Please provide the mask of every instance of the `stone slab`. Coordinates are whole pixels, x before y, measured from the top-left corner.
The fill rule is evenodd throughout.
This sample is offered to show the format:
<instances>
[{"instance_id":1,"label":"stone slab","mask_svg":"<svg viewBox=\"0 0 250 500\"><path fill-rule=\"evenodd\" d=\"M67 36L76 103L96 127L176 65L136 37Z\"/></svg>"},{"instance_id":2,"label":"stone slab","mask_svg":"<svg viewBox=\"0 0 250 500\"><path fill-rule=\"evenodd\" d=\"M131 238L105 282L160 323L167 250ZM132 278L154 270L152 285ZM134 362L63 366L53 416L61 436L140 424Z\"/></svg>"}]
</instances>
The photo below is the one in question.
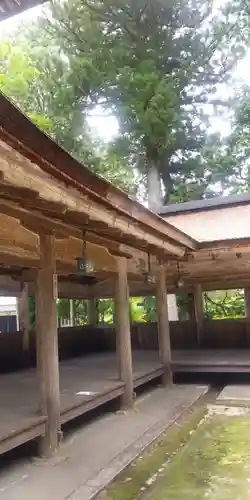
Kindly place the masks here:
<instances>
[{"instance_id":1,"label":"stone slab","mask_svg":"<svg viewBox=\"0 0 250 500\"><path fill-rule=\"evenodd\" d=\"M227 400L234 401L249 401L250 403L250 385L227 385L222 391L217 398L218 401L223 401Z\"/></svg>"}]
</instances>

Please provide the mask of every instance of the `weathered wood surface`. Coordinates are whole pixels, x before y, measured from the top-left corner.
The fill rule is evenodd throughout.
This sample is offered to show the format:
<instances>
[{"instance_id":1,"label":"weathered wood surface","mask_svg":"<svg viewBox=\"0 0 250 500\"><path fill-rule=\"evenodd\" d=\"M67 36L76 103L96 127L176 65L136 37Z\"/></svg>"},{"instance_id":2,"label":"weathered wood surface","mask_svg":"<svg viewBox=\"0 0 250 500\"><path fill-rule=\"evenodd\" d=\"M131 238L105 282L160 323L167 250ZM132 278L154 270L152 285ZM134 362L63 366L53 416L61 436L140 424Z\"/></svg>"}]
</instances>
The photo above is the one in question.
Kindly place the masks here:
<instances>
[{"instance_id":1,"label":"weathered wood surface","mask_svg":"<svg viewBox=\"0 0 250 500\"><path fill-rule=\"evenodd\" d=\"M71 359L60 363L60 377L61 423L65 422L123 394L123 383L118 379L117 362L115 353L106 353L92 356ZM0 376L0 399L1 403L0 424L0 454L20 444L44 433L44 425L46 418L40 415L39 408L39 386L37 374L35 368ZM250 372L250 350L198 350L172 351L172 372ZM133 351L133 370L134 386L138 386L153 378L159 377L163 372L163 368L160 364L157 351Z\"/></svg>"},{"instance_id":2,"label":"weathered wood surface","mask_svg":"<svg viewBox=\"0 0 250 500\"><path fill-rule=\"evenodd\" d=\"M65 422L123 394L123 383L118 379L116 353L105 354L72 359L60 363L60 385L61 421ZM0 376L0 399L1 403L0 422L0 454L12 448L38 435L42 435L44 431L44 425L45 417L41 418L39 400L39 383L37 374L35 369L30 369ZM135 387L149 380L162 374L162 369L156 352L135 352L133 358L133 374ZM28 430L30 434L26 440Z\"/></svg>"},{"instance_id":3,"label":"weathered wood surface","mask_svg":"<svg viewBox=\"0 0 250 500\"><path fill-rule=\"evenodd\" d=\"M133 405L133 378L132 355L129 308L129 297L127 277L127 259L124 257L120 258L117 258L117 271L116 294L115 301L116 319L117 352L119 371L121 379L124 383L124 392L122 400L122 406L125 408L131 408Z\"/></svg>"},{"instance_id":4,"label":"weathered wood surface","mask_svg":"<svg viewBox=\"0 0 250 500\"><path fill-rule=\"evenodd\" d=\"M160 360L164 367L163 384L166 385L172 382L172 376L170 364L171 360L170 330L168 315L168 311L167 294L166 286L165 273L164 266L160 265L157 273L156 288L157 319L159 354Z\"/></svg>"},{"instance_id":5,"label":"weathered wood surface","mask_svg":"<svg viewBox=\"0 0 250 500\"><path fill-rule=\"evenodd\" d=\"M187 350L173 351L172 356L172 368L173 372L197 372L232 373L230 372L239 373L250 372L250 349L245 350L229 349L223 349L213 350L209 349L205 350L198 349L194 350Z\"/></svg>"},{"instance_id":6,"label":"weathered wood surface","mask_svg":"<svg viewBox=\"0 0 250 500\"><path fill-rule=\"evenodd\" d=\"M48 456L52 456L57 449L60 430L60 400L59 377L58 345L56 304L57 294L57 277L55 273L55 237L50 235L40 234L41 266L38 273L37 286L37 306L36 311L37 333L37 352L39 380L40 380L39 392L41 396L41 406L43 413L47 415L45 434L42 444L42 454Z\"/></svg>"}]
</instances>

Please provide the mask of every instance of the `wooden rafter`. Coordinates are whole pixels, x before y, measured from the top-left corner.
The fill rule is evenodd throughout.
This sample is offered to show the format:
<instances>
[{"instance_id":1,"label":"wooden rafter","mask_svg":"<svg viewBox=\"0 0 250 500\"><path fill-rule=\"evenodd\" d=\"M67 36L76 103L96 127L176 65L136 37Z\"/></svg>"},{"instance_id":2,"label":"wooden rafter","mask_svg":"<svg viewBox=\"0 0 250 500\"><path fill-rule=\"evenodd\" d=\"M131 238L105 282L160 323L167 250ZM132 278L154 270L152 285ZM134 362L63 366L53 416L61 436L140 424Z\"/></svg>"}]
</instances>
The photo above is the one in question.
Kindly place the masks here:
<instances>
[{"instance_id":1,"label":"wooden rafter","mask_svg":"<svg viewBox=\"0 0 250 500\"><path fill-rule=\"evenodd\" d=\"M119 231L124 235L132 236L138 240L149 241L156 253L156 248L169 254L183 255L186 248L195 249L197 245L195 241L157 216L135 201L130 199L127 195L105 180L97 176L70 156L48 137L40 131L5 98L0 95L0 137L4 145L1 165L1 169L4 174L5 183L26 187L39 191L40 197L52 201L56 201L55 192L53 197L50 188L50 198L44 194L44 184L46 179L60 187L64 186L64 197L61 192L61 203L65 203L70 210L68 201L73 202L72 196L74 187L81 195L81 209L78 202L77 212L84 213L92 220L104 222L108 226ZM40 189L34 186L36 174L38 177L40 168ZM26 167L29 174L29 179L26 186L24 182ZM12 163L18 165L14 172L10 171ZM23 170L22 181L18 174ZM34 167L32 172L32 165L36 167L34 173ZM67 197L65 191L67 185ZM85 199L85 206L82 205Z\"/></svg>"}]
</instances>

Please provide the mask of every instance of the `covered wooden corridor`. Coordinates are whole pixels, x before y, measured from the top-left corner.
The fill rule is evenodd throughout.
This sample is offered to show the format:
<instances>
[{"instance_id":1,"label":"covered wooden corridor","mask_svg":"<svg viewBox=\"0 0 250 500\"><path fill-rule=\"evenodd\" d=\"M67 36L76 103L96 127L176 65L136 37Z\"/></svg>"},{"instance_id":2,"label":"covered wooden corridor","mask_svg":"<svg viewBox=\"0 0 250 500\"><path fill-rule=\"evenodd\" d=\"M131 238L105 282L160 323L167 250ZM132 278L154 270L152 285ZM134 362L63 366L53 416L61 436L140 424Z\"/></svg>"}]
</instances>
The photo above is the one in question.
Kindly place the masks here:
<instances>
[{"instance_id":1,"label":"covered wooden corridor","mask_svg":"<svg viewBox=\"0 0 250 500\"><path fill-rule=\"evenodd\" d=\"M118 374L117 359L115 353L108 353L75 358L60 362L59 368L60 386L60 405L61 425L66 422L110 401L120 397L124 394L124 385ZM36 369L29 369L6 374L0 376L1 413L0 424L0 454L5 452L29 440L45 434L46 415L41 415L39 381ZM133 355L133 383L134 389L153 379L159 379L164 370L160 363L158 354L154 351L135 351Z\"/></svg>"},{"instance_id":2,"label":"covered wooden corridor","mask_svg":"<svg viewBox=\"0 0 250 500\"><path fill-rule=\"evenodd\" d=\"M250 354L248 340L250 328L250 292L247 272L250 249L250 238L234 241L198 241L129 197L124 193L80 164L40 131L0 93L0 264L1 288L9 293L13 290L19 298L20 330L8 338L0 335L0 358L8 366L8 355L12 353L18 366L30 360L31 350L35 368L0 375L0 454L39 435L41 455L49 457L56 452L62 435L61 426L66 422L119 396L122 409L133 408L135 388L153 379L160 379L163 385L173 384L172 373L184 371L250 371ZM78 347L83 345L77 337L75 354L72 355L72 337L68 337L63 347L57 328L56 302L59 297L88 299L91 311L90 327L94 328L94 305L96 300L103 297L113 297L115 308L112 347L105 344L111 337L105 339L97 332L94 349L78 351ZM247 302L247 318L241 333L240 351L232 351L239 346L233 331L231 351L227 350L230 342L223 337L216 353L204 349L211 349L211 339L207 335L202 300L202 290L218 284L223 287L225 274L227 283L245 283ZM156 296L157 324L149 325L146 345L138 327L135 334L130 320L129 296ZM179 324L181 343L176 336L176 325L169 325L167 294L176 292L181 287L193 295L193 316L189 323ZM29 324L28 299L32 294L35 298L35 321L31 328ZM92 342L94 330L87 332ZM5 340L12 344L5 351ZM66 352L59 364L59 353ZM104 341L106 353L100 352ZM79 332L74 332L75 339Z\"/></svg>"},{"instance_id":3,"label":"covered wooden corridor","mask_svg":"<svg viewBox=\"0 0 250 500\"><path fill-rule=\"evenodd\" d=\"M61 425L96 408L101 406L110 401L120 398L124 393L124 385L118 374L116 353L103 353L74 358L60 362L59 366L60 386L60 416ZM0 454L30 440L41 436L45 434L46 415L41 415L39 392L39 381L37 372L34 368L5 374L0 376L1 411L0 428ZM171 365L173 374L182 373L250 373L250 350L220 350L173 350ZM151 380L160 383L160 377L164 374L164 369L159 360L159 355L157 351L133 351L133 386L135 390Z\"/></svg>"}]
</instances>

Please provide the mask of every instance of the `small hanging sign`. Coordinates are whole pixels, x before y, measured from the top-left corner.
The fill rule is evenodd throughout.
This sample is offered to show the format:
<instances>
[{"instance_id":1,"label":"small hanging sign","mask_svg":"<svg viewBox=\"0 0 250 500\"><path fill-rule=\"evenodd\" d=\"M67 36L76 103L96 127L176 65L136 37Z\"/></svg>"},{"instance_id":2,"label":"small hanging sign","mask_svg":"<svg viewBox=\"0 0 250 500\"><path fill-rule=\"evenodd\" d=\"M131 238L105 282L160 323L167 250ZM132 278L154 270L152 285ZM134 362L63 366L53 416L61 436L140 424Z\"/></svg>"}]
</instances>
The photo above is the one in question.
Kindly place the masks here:
<instances>
[{"instance_id":1,"label":"small hanging sign","mask_svg":"<svg viewBox=\"0 0 250 500\"><path fill-rule=\"evenodd\" d=\"M57 274L54 273L53 276L53 299L56 300L58 299L58 281Z\"/></svg>"}]
</instances>

